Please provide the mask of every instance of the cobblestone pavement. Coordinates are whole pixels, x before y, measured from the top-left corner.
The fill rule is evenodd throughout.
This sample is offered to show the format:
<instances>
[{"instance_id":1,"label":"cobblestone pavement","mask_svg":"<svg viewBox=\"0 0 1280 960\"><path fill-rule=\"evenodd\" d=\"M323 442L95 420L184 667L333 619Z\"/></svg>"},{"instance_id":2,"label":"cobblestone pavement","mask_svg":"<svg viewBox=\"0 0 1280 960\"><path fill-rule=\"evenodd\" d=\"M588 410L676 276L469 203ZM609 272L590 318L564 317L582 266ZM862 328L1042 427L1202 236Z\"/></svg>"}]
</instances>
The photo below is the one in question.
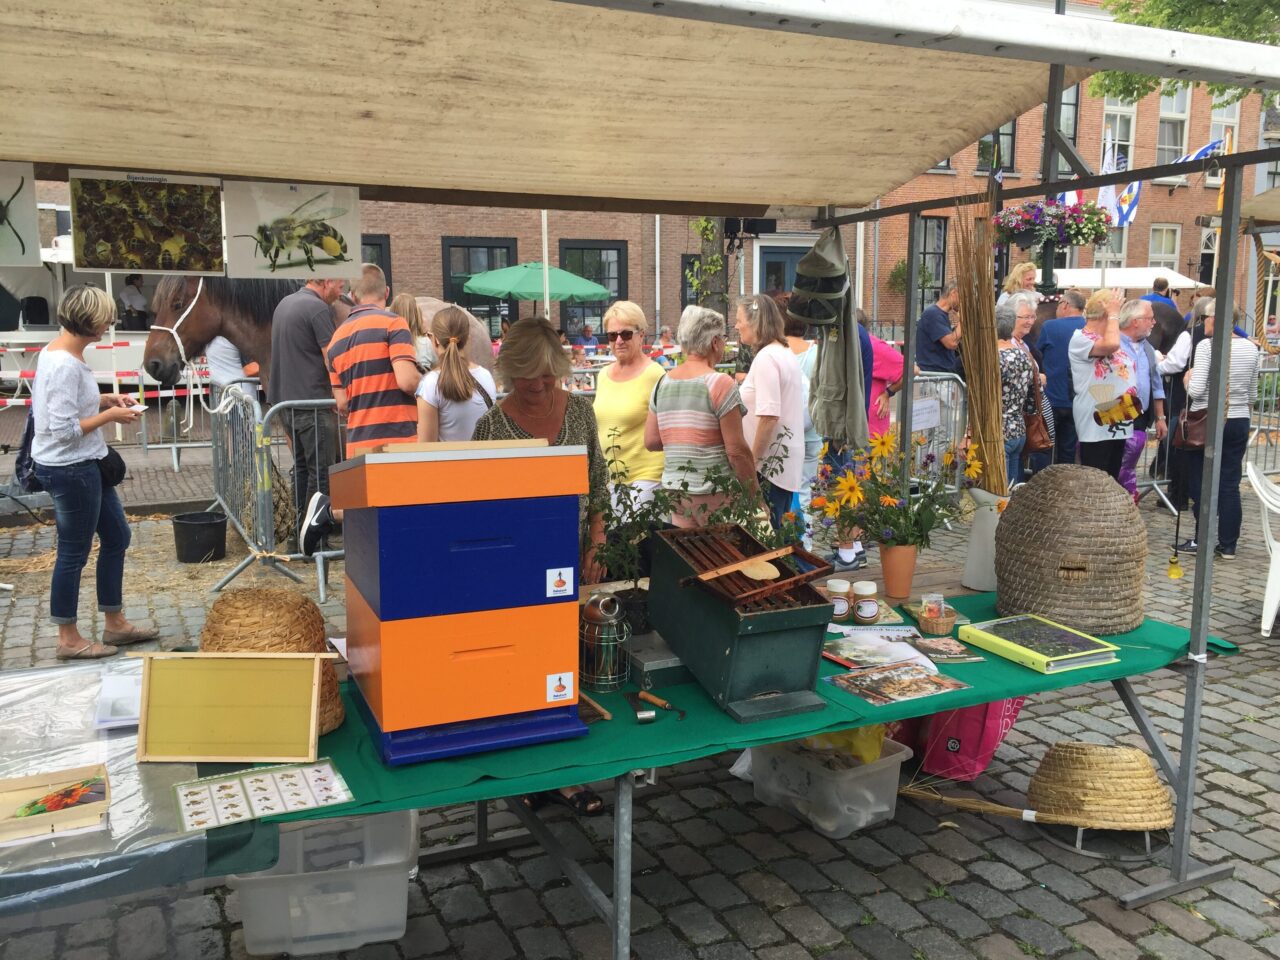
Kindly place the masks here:
<instances>
[{"instance_id":1,"label":"cobblestone pavement","mask_svg":"<svg viewBox=\"0 0 1280 960\"><path fill-rule=\"evenodd\" d=\"M1019 821L974 815L902 800L894 819L840 841L828 841L791 816L754 802L751 786L730 777L728 754L663 770L658 785L637 789L635 801L634 952L642 960L673 958L796 960L807 957L936 960L974 956L994 960L1160 957L1170 960L1276 960L1280 947L1280 641L1259 639L1258 623L1266 566L1255 501L1246 493L1246 528L1238 561L1217 564L1213 629L1243 645L1240 655L1209 663L1194 854L1208 863L1235 862L1236 877L1132 912L1119 908L1115 896L1165 874L1151 864L1102 862L1064 851ZM425 870L411 883L409 932L400 942L366 946L348 956L378 960L439 956L500 960L510 957L602 957L608 954L608 932L544 854L531 846L480 862ZM149 891L115 903L6 921L2 960L197 958L238 958L245 954L238 895L224 888ZM1033 698L976 789L993 801L1019 803L1046 744L1069 738L1142 745L1137 732L1108 685L1071 688ZM160 627L168 647L198 633L208 601L207 586L231 563L177 571L166 523L142 522L127 583L130 614ZM48 574L7 570L1 577L19 587L11 604L0 603L3 667L48 663L53 643L40 608ZM598 881L608 884L610 816L574 821L559 810L548 814L555 831ZM1185 623L1194 578L1166 579L1164 546L1152 550L1147 579L1148 613ZM1134 682L1174 750L1182 697L1180 677L1164 672ZM470 809L455 808L423 814L424 839L447 844L467 835ZM0 531L0 557L36 557L51 547L49 530ZM940 537L928 564L954 564L963 553L963 529ZM1144 504L1153 545L1171 541L1171 520ZM325 604L333 629L342 630L341 599ZM275 575L253 571L244 582L271 582ZM490 822L511 825L505 811Z\"/></svg>"}]
</instances>

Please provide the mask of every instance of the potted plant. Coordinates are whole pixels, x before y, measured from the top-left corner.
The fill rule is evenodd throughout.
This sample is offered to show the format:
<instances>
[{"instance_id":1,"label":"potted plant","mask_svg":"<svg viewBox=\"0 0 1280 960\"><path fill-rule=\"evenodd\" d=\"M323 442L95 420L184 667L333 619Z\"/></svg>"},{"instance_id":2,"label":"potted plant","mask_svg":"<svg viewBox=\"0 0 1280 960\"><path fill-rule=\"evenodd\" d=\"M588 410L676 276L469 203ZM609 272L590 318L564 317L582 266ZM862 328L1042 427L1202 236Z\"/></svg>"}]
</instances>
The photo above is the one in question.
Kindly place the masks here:
<instances>
[{"instance_id":1,"label":"potted plant","mask_svg":"<svg viewBox=\"0 0 1280 960\"><path fill-rule=\"evenodd\" d=\"M914 458L909 490L904 491L903 469L907 454L898 449L896 432L872 436L868 451L857 452L849 472L858 492L848 494L859 501L854 511L858 525L879 543L885 594L899 599L909 596L918 550L929 546L931 533L939 526L959 516L958 495L947 483L948 468L931 451ZM913 448L922 447L925 441L923 433L913 437ZM980 471L982 465L974 459L970 468Z\"/></svg>"},{"instance_id":2,"label":"potted plant","mask_svg":"<svg viewBox=\"0 0 1280 960\"><path fill-rule=\"evenodd\" d=\"M1021 249L1038 248L1047 242L1057 246L1080 245L1096 245L1108 241L1111 215L1092 200L1066 206L1050 200L1036 200L1002 209L991 218L995 236L995 245L1004 248L1016 243Z\"/></svg>"}]
</instances>

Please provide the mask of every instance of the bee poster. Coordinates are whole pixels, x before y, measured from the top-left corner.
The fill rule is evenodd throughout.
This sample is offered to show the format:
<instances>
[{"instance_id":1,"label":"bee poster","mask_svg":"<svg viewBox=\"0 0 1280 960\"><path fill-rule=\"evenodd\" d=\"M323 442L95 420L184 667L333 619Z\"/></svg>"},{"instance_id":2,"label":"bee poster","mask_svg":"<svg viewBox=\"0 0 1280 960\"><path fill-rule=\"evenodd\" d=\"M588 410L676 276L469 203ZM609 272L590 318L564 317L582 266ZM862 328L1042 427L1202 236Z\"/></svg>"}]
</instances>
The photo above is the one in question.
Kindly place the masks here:
<instances>
[{"instance_id":1,"label":"bee poster","mask_svg":"<svg viewBox=\"0 0 1280 960\"><path fill-rule=\"evenodd\" d=\"M358 188L346 186L228 181L224 187L228 235L228 275L235 278L351 278L359 273L361 232Z\"/></svg>"},{"instance_id":2,"label":"bee poster","mask_svg":"<svg viewBox=\"0 0 1280 960\"><path fill-rule=\"evenodd\" d=\"M225 270L220 182L216 179L149 174L71 170L70 175L71 208L75 266L78 270L222 275Z\"/></svg>"},{"instance_id":3,"label":"bee poster","mask_svg":"<svg viewBox=\"0 0 1280 960\"><path fill-rule=\"evenodd\" d=\"M39 267L41 262L34 166L30 163L0 161L0 266L24 266Z\"/></svg>"}]
</instances>

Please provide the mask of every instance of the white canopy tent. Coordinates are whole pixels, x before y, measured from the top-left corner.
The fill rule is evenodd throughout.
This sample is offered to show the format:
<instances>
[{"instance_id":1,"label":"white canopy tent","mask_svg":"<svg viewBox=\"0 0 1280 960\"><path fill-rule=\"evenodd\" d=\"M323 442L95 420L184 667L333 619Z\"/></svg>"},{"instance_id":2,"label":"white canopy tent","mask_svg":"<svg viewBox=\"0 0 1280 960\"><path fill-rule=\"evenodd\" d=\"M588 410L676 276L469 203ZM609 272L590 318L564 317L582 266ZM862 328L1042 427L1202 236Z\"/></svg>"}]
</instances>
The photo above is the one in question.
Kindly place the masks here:
<instances>
[{"instance_id":1,"label":"white canopy tent","mask_svg":"<svg viewBox=\"0 0 1280 960\"><path fill-rule=\"evenodd\" d=\"M1105 286L1127 290L1150 290L1156 278L1164 277L1173 290L1193 289L1201 285L1199 281L1170 269L1147 267L1126 267L1122 268L1072 268L1054 269L1053 276L1059 287L1078 287L1082 289L1098 289ZM1040 271L1036 270L1036 277L1040 280Z\"/></svg>"}]
</instances>

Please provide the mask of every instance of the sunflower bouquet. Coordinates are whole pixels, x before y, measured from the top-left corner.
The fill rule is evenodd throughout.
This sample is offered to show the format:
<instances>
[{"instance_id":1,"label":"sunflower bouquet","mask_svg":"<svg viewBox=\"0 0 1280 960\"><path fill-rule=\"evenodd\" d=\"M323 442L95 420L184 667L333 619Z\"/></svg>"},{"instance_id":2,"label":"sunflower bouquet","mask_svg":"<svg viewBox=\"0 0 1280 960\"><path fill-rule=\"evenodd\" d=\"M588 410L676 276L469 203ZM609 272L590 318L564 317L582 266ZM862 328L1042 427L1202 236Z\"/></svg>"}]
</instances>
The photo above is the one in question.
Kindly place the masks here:
<instances>
[{"instance_id":1,"label":"sunflower bouquet","mask_svg":"<svg viewBox=\"0 0 1280 960\"><path fill-rule=\"evenodd\" d=\"M850 471L858 485L859 503L854 512L858 523L870 538L887 545L915 545L926 549L930 544L930 535L937 527L959 517L958 491L947 483L949 471L932 452L914 456L925 443L923 434L914 435L911 454L899 450L896 432L872 436L868 451L857 453ZM913 462L908 490L904 491L902 479L904 462L909 455ZM971 452L965 468L980 472L981 464ZM954 467L956 451L947 451L952 457Z\"/></svg>"}]
</instances>

